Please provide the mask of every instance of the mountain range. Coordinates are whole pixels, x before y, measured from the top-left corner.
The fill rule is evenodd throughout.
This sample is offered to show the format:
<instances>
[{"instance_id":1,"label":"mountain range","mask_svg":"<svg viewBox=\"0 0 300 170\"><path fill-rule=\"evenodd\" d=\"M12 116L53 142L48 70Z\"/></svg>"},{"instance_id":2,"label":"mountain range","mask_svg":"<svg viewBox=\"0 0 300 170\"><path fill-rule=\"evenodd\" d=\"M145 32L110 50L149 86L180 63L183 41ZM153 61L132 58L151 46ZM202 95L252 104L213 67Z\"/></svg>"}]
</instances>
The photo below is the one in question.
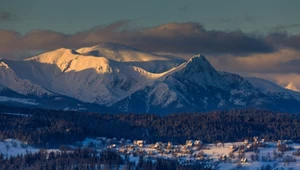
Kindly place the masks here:
<instances>
[{"instance_id":1,"label":"mountain range","mask_svg":"<svg viewBox=\"0 0 300 170\"><path fill-rule=\"evenodd\" d=\"M216 70L203 55L196 55L187 61L175 56L154 54L118 44L104 43L96 46L81 48L76 50L63 48L19 61L0 59L0 103L11 105L57 109L97 111L105 111L166 114L170 113L202 111L254 107L290 112L300 112L300 93L295 91L283 88L269 81L257 78L244 77L231 73Z\"/></svg>"}]
</instances>

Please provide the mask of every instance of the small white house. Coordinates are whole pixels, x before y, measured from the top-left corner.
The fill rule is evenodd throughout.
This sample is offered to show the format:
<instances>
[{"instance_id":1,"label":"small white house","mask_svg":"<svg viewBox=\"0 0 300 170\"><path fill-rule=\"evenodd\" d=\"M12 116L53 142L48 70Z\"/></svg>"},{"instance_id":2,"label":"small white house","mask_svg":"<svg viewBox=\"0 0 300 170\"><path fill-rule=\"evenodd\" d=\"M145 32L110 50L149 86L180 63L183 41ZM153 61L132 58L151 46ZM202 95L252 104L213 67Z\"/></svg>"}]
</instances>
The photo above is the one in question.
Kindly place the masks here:
<instances>
[{"instance_id":1,"label":"small white house","mask_svg":"<svg viewBox=\"0 0 300 170\"><path fill-rule=\"evenodd\" d=\"M186 146L191 146L189 147L193 146L194 142L193 140L187 140L186 142Z\"/></svg>"},{"instance_id":2,"label":"small white house","mask_svg":"<svg viewBox=\"0 0 300 170\"><path fill-rule=\"evenodd\" d=\"M144 146L145 142L144 140L134 140L134 145L136 145L142 147Z\"/></svg>"},{"instance_id":3,"label":"small white house","mask_svg":"<svg viewBox=\"0 0 300 170\"><path fill-rule=\"evenodd\" d=\"M199 140L195 140L194 145L201 145L202 143L203 142Z\"/></svg>"},{"instance_id":4,"label":"small white house","mask_svg":"<svg viewBox=\"0 0 300 170\"><path fill-rule=\"evenodd\" d=\"M163 149L165 146L165 144L161 142L156 142L154 146L155 148L159 149Z\"/></svg>"},{"instance_id":5,"label":"small white house","mask_svg":"<svg viewBox=\"0 0 300 170\"><path fill-rule=\"evenodd\" d=\"M108 146L108 148L116 148L116 144L111 144L113 145Z\"/></svg>"},{"instance_id":6,"label":"small white house","mask_svg":"<svg viewBox=\"0 0 300 170\"><path fill-rule=\"evenodd\" d=\"M242 157L241 162L244 163L248 162L247 158L243 158Z\"/></svg>"},{"instance_id":7,"label":"small white house","mask_svg":"<svg viewBox=\"0 0 300 170\"><path fill-rule=\"evenodd\" d=\"M247 149L251 149L252 145L253 144L249 144L245 147L247 147Z\"/></svg>"},{"instance_id":8,"label":"small white house","mask_svg":"<svg viewBox=\"0 0 300 170\"><path fill-rule=\"evenodd\" d=\"M226 161L227 159L227 155L222 155L221 158L222 161Z\"/></svg>"},{"instance_id":9,"label":"small white house","mask_svg":"<svg viewBox=\"0 0 300 170\"><path fill-rule=\"evenodd\" d=\"M169 147L169 149L173 147L173 146L172 142L168 142L167 147L168 149Z\"/></svg>"}]
</instances>

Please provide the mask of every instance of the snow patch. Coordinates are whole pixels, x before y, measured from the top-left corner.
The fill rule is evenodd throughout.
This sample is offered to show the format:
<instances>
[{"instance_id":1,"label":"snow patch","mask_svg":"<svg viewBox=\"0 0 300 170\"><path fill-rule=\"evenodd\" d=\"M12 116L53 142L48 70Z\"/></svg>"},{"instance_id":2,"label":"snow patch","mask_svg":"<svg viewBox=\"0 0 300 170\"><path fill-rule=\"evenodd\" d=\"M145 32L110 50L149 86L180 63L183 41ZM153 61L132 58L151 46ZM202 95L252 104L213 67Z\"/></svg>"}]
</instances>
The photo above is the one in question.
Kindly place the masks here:
<instances>
[{"instance_id":1,"label":"snow patch","mask_svg":"<svg viewBox=\"0 0 300 170\"><path fill-rule=\"evenodd\" d=\"M33 100L29 99L15 98L3 96L0 96L0 102L16 102L24 104L33 105L40 105L37 103Z\"/></svg>"}]
</instances>

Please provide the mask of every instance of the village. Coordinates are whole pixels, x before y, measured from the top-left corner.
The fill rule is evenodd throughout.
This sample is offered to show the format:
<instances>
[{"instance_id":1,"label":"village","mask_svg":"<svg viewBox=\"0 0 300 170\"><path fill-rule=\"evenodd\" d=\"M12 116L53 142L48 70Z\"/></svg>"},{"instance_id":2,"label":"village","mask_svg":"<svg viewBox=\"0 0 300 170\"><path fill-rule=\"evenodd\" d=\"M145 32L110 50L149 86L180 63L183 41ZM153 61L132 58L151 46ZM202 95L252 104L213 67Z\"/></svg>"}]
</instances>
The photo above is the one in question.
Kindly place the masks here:
<instances>
[{"instance_id":1,"label":"village","mask_svg":"<svg viewBox=\"0 0 300 170\"><path fill-rule=\"evenodd\" d=\"M169 159L176 159L182 164L187 164L191 165L197 163L204 163L212 165L222 167L221 169L230 169L243 167L247 169L256 169L265 166L285 168L291 168L300 167L300 144L295 143L291 140L282 140L267 142L263 139L259 139L255 137L251 140L246 139L242 142L226 143L219 142L212 144L206 144L199 140L187 140L185 144L177 145L172 144L172 142L162 143L164 142L148 143L143 140L136 140L122 139L118 140L115 138L110 139L105 137L99 137L95 139L87 138L85 141L77 143L77 146L90 147L101 150L106 149L111 149L116 151L121 155L128 158L135 163L141 158L154 161L158 158Z\"/></svg>"},{"instance_id":2,"label":"village","mask_svg":"<svg viewBox=\"0 0 300 170\"><path fill-rule=\"evenodd\" d=\"M148 143L143 140L137 140L121 139L101 137L95 138L86 138L85 140L77 142L75 145L71 145L65 146L71 148L90 148L98 151L111 150L115 151L125 160L130 162L134 165L138 165L140 159L154 162L158 159L163 159L176 160L182 165L192 165L199 164L206 165L215 169L229 170L238 169L252 170L261 169L282 169L293 170L300 169L300 144L296 143L291 140L266 141L255 137L250 140L245 140L241 142L224 143L220 142L214 143L204 143L200 140L188 140L183 144L172 144L172 142L162 143L164 142ZM5 156L16 156L22 154L35 153L39 151L40 149L25 144L14 139L8 139L0 142L0 151ZM56 149L48 149L45 151L55 153L63 151L66 148L60 148Z\"/></svg>"}]
</instances>

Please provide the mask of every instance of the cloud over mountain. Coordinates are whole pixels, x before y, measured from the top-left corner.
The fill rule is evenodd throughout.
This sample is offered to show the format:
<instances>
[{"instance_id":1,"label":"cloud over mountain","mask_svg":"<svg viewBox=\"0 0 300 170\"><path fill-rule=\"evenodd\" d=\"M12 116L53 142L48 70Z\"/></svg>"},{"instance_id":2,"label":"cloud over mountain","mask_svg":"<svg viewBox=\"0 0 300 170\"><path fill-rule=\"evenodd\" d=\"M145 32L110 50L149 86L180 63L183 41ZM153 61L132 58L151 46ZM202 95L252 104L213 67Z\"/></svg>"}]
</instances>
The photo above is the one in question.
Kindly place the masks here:
<instances>
[{"instance_id":1,"label":"cloud over mountain","mask_svg":"<svg viewBox=\"0 0 300 170\"><path fill-rule=\"evenodd\" d=\"M63 47L68 48L77 48L85 46L91 46L105 42L122 44L142 50L156 53L175 54L190 56L197 53L207 54L212 62L218 69L231 71L245 75L254 75L269 79L281 84L289 83L288 78L298 78L300 71L298 67L300 52L300 35L292 35L280 30L280 32L271 32L265 35L252 34L239 31L208 30L202 24L193 22L177 23L170 23L152 27L134 28L129 29L130 20L123 20L107 25L103 25L72 34L68 34L47 30L34 30L24 34L11 30L0 30L0 58L20 59L33 56L43 52ZM300 82L295 81L296 86L300 86Z\"/></svg>"},{"instance_id":2,"label":"cloud over mountain","mask_svg":"<svg viewBox=\"0 0 300 170\"><path fill-rule=\"evenodd\" d=\"M72 48L76 48L84 46L89 46L105 42L109 42L122 44L134 47L143 50L154 52L185 53L204 53L225 54L244 55L252 53L268 53L276 51L278 48L283 47L298 49L300 48L300 35L289 35L282 32L278 33L273 33L266 36L245 33L241 31L231 31L207 30L203 25L194 22L178 23L170 23L152 27L129 29L126 27L129 22L128 20L123 20L104 26L100 26L73 34L68 34L47 30L34 30L22 35L20 33L10 30L0 30L0 35L2 39L0 41L0 56L5 57L16 56L15 52L20 54L33 51L46 51L62 47Z\"/></svg>"}]
</instances>

